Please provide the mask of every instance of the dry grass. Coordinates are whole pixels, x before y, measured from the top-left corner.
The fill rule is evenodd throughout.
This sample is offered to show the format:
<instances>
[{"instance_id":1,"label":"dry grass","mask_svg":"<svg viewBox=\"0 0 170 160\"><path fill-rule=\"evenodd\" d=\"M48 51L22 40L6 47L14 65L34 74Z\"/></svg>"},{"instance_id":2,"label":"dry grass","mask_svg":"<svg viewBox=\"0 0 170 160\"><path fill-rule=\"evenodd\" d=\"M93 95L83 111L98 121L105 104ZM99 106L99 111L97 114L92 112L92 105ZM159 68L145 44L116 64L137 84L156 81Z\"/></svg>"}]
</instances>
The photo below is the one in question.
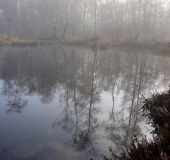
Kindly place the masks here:
<instances>
[{"instance_id":1,"label":"dry grass","mask_svg":"<svg viewBox=\"0 0 170 160\"><path fill-rule=\"evenodd\" d=\"M112 45L112 41L110 39L104 38L106 39L99 40L98 42L100 49L106 49L110 46Z\"/></svg>"},{"instance_id":2,"label":"dry grass","mask_svg":"<svg viewBox=\"0 0 170 160\"><path fill-rule=\"evenodd\" d=\"M95 48L106 49L110 46L112 45L112 41L109 39L99 39L95 40L94 38L89 39L81 37L70 37L65 39L61 39L57 42L64 44L72 45L76 45L89 46L91 48Z\"/></svg>"},{"instance_id":3,"label":"dry grass","mask_svg":"<svg viewBox=\"0 0 170 160\"><path fill-rule=\"evenodd\" d=\"M7 36L0 36L0 46L1 46L5 45L8 41L8 40Z\"/></svg>"},{"instance_id":4,"label":"dry grass","mask_svg":"<svg viewBox=\"0 0 170 160\"><path fill-rule=\"evenodd\" d=\"M151 49L155 49L159 50L163 53L170 53L170 43L168 44L157 42L147 41L143 41L127 40L123 39L113 40L106 38L100 39L96 39L92 38L90 39L82 37L69 37L65 39L58 39L60 40L56 42L58 43L70 45L83 46L87 46L93 49L96 48L101 49L99 50L104 50L109 48L110 47L121 47L130 48L139 49L144 48Z\"/></svg>"},{"instance_id":5,"label":"dry grass","mask_svg":"<svg viewBox=\"0 0 170 160\"><path fill-rule=\"evenodd\" d=\"M11 37L9 40L8 37L4 35L5 36L0 36L0 46L10 46L14 47L19 46L37 46L39 42L35 40L24 39L17 37Z\"/></svg>"},{"instance_id":6,"label":"dry grass","mask_svg":"<svg viewBox=\"0 0 170 160\"><path fill-rule=\"evenodd\" d=\"M70 37L61 39L57 39L56 41L49 39L51 40L36 40L24 39L17 37L12 37L11 36L10 41L7 36L3 35L5 36L0 36L0 46L14 46L12 47L21 46L36 46L40 44L41 45L51 45L57 43L69 45L78 46L85 46L89 47L93 49L96 48L102 50L108 49L110 47L115 47L139 49L144 48L151 49L155 49L164 54L170 54L170 43L151 42L145 41L123 40L125 39L113 40L107 38L99 39L90 38L92 39L81 37Z\"/></svg>"},{"instance_id":7,"label":"dry grass","mask_svg":"<svg viewBox=\"0 0 170 160\"><path fill-rule=\"evenodd\" d=\"M17 37L11 37L9 40L7 36L0 36L0 42L1 46L6 45L12 45L23 44L28 43L28 40L24 40Z\"/></svg>"}]
</instances>

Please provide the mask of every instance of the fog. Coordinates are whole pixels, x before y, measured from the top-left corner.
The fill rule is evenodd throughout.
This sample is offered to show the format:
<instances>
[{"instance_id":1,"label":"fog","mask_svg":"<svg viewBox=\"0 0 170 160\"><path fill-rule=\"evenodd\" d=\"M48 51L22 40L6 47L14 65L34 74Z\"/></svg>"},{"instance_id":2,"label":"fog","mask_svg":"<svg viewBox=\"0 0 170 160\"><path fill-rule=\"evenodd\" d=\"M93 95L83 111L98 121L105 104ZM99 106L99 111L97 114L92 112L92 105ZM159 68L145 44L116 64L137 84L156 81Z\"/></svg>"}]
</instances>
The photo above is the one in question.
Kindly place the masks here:
<instances>
[{"instance_id":1,"label":"fog","mask_svg":"<svg viewBox=\"0 0 170 160\"><path fill-rule=\"evenodd\" d=\"M169 154L170 138L169 108L170 85L170 0L0 0L0 123L0 156L0 160L79 160L111 160L106 157L113 157L110 159L124 159L117 156L124 156L125 151L129 154L127 159L139 160L139 158L130 158L130 154L140 156L142 160L147 158L143 158L142 144L147 155L154 152L150 159L161 159L165 159L164 152ZM159 93L164 93L166 99L159 97ZM152 102L155 96L158 96L158 101ZM147 106L153 106L153 110L148 110ZM157 158L156 153L162 158ZM153 139L151 143L147 140ZM127 150L129 145L130 152ZM140 151L136 152L137 147ZM147 146L155 147L153 149Z\"/></svg>"},{"instance_id":2,"label":"fog","mask_svg":"<svg viewBox=\"0 0 170 160\"><path fill-rule=\"evenodd\" d=\"M0 34L3 35L14 36L28 38L45 39L69 37L80 37L101 38L105 37L113 39L130 39L155 40L168 40L170 37L170 33L169 29L170 21L169 17L170 15L170 1L164 0L95 0L0 0Z\"/></svg>"}]
</instances>

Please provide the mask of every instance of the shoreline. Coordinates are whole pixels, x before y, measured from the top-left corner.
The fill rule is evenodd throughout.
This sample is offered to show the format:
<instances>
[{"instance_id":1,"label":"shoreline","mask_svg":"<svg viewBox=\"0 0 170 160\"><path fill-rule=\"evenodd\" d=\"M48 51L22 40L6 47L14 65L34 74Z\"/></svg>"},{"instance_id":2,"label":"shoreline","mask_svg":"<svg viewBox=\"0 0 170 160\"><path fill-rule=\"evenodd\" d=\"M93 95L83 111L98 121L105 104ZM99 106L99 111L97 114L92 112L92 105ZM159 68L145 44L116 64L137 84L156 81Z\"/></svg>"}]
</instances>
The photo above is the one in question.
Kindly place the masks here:
<instances>
[{"instance_id":1,"label":"shoreline","mask_svg":"<svg viewBox=\"0 0 170 160\"><path fill-rule=\"evenodd\" d=\"M29 46L36 47L39 45L53 45L57 44L61 45L76 46L87 47L93 49L106 50L112 47L132 48L137 49L155 49L162 53L166 54L170 54L170 42L163 42L145 41L125 40L120 40L102 39L98 39L90 38L92 39L76 37L77 38L66 38L54 40L55 39L22 39L17 37L13 37L9 39L5 36L0 36L0 47L22 47Z\"/></svg>"}]
</instances>

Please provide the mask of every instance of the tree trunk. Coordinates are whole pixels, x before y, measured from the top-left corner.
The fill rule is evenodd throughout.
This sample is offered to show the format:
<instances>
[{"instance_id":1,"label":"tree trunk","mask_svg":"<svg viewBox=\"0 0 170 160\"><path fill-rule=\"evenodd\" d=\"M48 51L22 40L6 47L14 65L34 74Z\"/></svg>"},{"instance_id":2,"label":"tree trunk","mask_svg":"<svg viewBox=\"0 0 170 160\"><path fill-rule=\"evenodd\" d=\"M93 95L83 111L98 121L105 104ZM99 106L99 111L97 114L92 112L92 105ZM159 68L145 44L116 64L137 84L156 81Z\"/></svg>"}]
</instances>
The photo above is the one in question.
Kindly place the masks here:
<instances>
[{"instance_id":1,"label":"tree trunk","mask_svg":"<svg viewBox=\"0 0 170 160\"><path fill-rule=\"evenodd\" d=\"M65 34L67 30L68 25L70 21L70 0L68 2L68 19L66 24L64 28L64 30L61 36L61 38L64 38Z\"/></svg>"},{"instance_id":2,"label":"tree trunk","mask_svg":"<svg viewBox=\"0 0 170 160\"><path fill-rule=\"evenodd\" d=\"M139 38L140 33L141 29L141 0L139 0L139 23L137 35L136 34L135 40L138 40Z\"/></svg>"}]
</instances>

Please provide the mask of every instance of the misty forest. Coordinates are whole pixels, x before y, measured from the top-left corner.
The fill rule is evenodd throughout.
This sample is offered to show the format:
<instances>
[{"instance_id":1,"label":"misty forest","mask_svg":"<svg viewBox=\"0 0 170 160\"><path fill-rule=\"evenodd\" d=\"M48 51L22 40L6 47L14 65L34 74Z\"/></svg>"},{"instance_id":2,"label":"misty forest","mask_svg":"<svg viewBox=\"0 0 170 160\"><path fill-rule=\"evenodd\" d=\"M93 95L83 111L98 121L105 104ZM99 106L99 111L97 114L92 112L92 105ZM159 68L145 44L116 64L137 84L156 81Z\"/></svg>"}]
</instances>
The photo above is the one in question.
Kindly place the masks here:
<instances>
[{"instance_id":1,"label":"misty forest","mask_svg":"<svg viewBox=\"0 0 170 160\"><path fill-rule=\"evenodd\" d=\"M0 0L0 159L5 160L117 160L170 160L170 35L170 0Z\"/></svg>"},{"instance_id":2,"label":"misty forest","mask_svg":"<svg viewBox=\"0 0 170 160\"><path fill-rule=\"evenodd\" d=\"M170 15L170 1L164 0L0 0L0 34L4 35L31 38L46 38L69 37L79 36L80 37L90 37L101 38L105 37L113 39L117 39L121 38L128 39L144 39L148 40L157 39L170 39L170 33L169 29L170 21L169 17Z\"/></svg>"}]
</instances>

